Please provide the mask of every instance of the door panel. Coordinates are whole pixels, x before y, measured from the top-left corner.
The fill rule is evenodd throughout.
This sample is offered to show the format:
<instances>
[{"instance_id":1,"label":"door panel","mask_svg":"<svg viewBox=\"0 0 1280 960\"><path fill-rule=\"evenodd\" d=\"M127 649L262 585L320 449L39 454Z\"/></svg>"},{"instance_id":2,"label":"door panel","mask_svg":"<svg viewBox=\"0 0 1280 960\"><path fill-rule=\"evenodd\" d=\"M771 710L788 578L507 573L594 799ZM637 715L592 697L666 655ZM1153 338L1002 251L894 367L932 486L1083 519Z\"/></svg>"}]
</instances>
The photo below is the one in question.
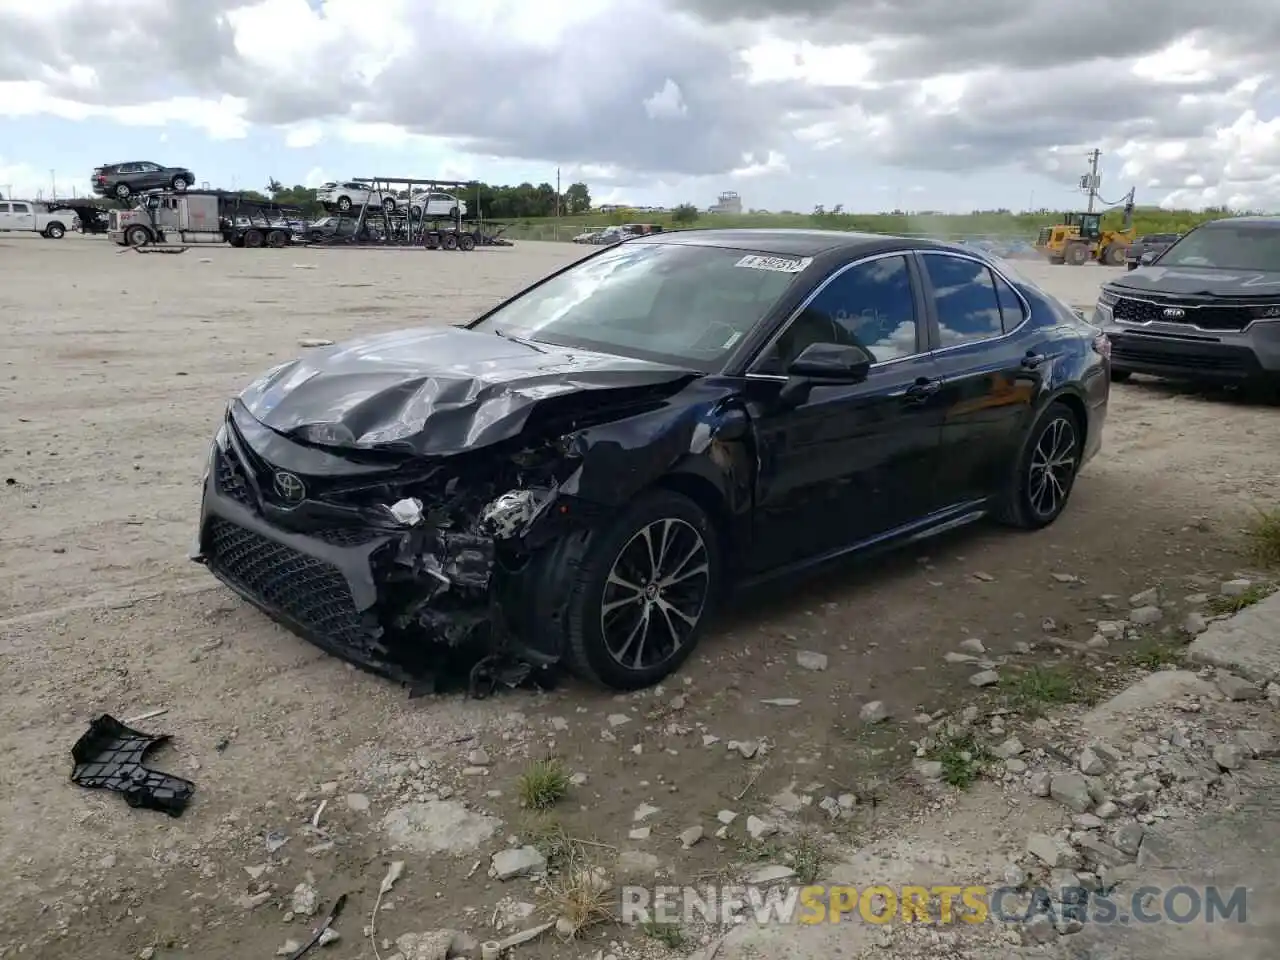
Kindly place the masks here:
<instances>
[{"instance_id":1,"label":"door panel","mask_svg":"<svg viewBox=\"0 0 1280 960\"><path fill-rule=\"evenodd\" d=\"M947 466L940 476L939 500L947 505L994 495L1003 489L1026 430L1050 360L1033 336L1019 334L1029 308L1004 279L977 260L945 254L920 254L923 276L928 288L928 302L939 348L934 354L943 383L938 398L941 409L940 462Z\"/></svg>"},{"instance_id":2,"label":"door panel","mask_svg":"<svg viewBox=\"0 0 1280 960\"><path fill-rule=\"evenodd\" d=\"M9 230L30 231L35 230L35 220L31 205L27 203L12 202L10 206Z\"/></svg>"},{"instance_id":3,"label":"door panel","mask_svg":"<svg viewBox=\"0 0 1280 960\"><path fill-rule=\"evenodd\" d=\"M829 553L886 532L931 510L936 489L933 476L941 426L936 364L926 351L924 315L910 257L892 254L840 266L815 291L764 350L754 364L747 391L758 446L759 466L756 495L756 550L748 565L757 572ZM857 384L815 384L803 405L789 409L778 402L789 364L811 343L853 344L865 349L875 361L865 381Z\"/></svg>"},{"instance_id":4,"label":"door panel","mask_svg":"<svg viewBox=\"0 0 1280 960\"><path fill-rule=\"evenodd\" d=\"M909 398L908 389L918 381L937 376L935 363L927 354L874 369L866 382L852 387L815 387L809 402L791 411L772 410L782 383L771 382L758 403L752 404L758 448L757 533L758 555L753 558L753 572L834 551L880 534L927 513L931 509L941 413L936 397Z\"/></svg>"}]
</instances>

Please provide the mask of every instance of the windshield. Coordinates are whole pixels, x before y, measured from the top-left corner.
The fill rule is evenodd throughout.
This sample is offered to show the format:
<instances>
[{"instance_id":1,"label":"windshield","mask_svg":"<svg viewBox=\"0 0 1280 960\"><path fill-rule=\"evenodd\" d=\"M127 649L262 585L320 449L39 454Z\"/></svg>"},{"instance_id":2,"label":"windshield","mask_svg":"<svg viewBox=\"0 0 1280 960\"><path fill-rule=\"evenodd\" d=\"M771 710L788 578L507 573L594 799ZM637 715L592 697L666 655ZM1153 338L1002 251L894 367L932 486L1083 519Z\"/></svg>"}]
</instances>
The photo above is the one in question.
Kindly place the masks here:
<instances>
[{"instance_id":1,"label":"windshield","mask_svg":"<svg viewBox=\"0 0 1280 960\"><path fill-rule=\"evenodd\" d=\"M1280 272L1280 230L1274 226L1242 225L1204 227L1194 230L1166 250L1157 262L1164 267L1193 267L1264 272Z\"/></svg>"},{"instance_id":2,"label":"windshield","mask_svg":"<svg viewBox=\"0 0 1280 960\"><path fill-rule=\"evenodd\" d=\"M681 244L633 243L622 244L573 267L490 314L473 328L517 338L675 364L706 372L717 370L736 345L765 317L808 264L807 259L771 257L740 250Z\"/></svg>"}]
</instances>

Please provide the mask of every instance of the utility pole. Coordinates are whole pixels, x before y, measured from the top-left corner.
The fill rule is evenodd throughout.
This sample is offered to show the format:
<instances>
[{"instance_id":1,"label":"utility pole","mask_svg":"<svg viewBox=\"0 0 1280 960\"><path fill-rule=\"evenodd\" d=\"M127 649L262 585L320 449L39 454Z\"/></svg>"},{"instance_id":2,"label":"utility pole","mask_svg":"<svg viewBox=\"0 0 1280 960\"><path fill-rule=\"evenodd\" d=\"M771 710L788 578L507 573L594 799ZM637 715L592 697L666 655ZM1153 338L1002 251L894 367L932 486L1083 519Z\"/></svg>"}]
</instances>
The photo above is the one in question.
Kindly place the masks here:
<instances>
[{"instance_id":1,"label":"utility pole","mask_svg":"<svg viewBox=\"0 0 1280 960\"><path fill-rule=\"evenodd\" d=\"M1101 150L1095 148L1087 154L1091 164L1088 185L1088 204L1087 213L1093 213L1097 194L1098 178L1098 164Z\"/></svg>"},{"instance_id":2,"label":"utility pole","mask_svg":"<svg viewBox=\"0 0 1280 960\"><path fill-rule=\"evenodd\" d=\"M56 171L50 168L51 187L52 191L51 194L51 198L55 200L57 199L56 181Z\"/></svg>"},{"instance_id":3,"label":"utility pole","mask_svg":"<svg viewBox=\"0 0 1280 960\"><path fill-rule=\"evenodd\" d=\"M561 215L561 172L560 167L557 167L556 192L556 216L558 219Z\"/></svg>"}]
</instances>

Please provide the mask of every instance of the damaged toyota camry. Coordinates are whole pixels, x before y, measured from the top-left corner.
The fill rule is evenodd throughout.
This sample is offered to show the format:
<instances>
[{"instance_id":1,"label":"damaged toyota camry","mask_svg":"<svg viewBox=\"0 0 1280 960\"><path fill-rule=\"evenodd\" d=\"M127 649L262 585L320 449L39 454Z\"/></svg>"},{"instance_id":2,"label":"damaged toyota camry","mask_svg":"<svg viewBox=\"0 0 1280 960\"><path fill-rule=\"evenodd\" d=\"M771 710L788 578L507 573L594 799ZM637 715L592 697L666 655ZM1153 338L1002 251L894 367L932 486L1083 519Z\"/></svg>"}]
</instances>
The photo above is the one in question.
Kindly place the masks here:
<instances>
[{"instance_id":1,"label":"damaged toyota camry","mask_svg":"<svg viewBox=\"0 0 1280 960\"><path fill-rule=\"evenodd\" d=\"M559 664L608 688L633 689L656 683L686 660L729 589L845 556L922 538L988 516L1027 530L1046 526L1063 511L1079 469L1099 449L1110 381L1107 341L1074 312L1001 263L937 242L825 231L719 230L678 232L627 240L554 273L469 323L382 334L326 347L272 368L231 402L210 451L194 558L259 609L330 653L411 686L437 674L460 654L543 669Z\"/></svg>"}]
</instances>

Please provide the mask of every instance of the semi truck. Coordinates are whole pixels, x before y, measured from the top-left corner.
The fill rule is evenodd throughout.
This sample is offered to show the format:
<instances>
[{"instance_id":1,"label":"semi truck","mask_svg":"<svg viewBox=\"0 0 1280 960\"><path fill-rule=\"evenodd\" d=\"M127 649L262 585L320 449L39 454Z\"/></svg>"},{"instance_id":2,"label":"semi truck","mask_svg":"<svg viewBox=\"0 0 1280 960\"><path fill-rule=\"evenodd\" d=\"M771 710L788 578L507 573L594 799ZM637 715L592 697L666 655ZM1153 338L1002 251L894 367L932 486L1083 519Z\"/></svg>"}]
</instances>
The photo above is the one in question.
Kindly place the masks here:
<instances>
[{"instance_id":1,"label":"semi truck","mask_svg":"<svg viewBox=\"0 0 1280 960\"><path fill-rule=\"evenodd\" d=\"M285 247L293 242L296 224L302 221L302 210L265 201L254 200L223 191L162 191L149 191L133 209L111 211L107 234L110 239L121 246L144 246L152 244L228 244L238 247Z\"/></svg>"}]
</instances>

